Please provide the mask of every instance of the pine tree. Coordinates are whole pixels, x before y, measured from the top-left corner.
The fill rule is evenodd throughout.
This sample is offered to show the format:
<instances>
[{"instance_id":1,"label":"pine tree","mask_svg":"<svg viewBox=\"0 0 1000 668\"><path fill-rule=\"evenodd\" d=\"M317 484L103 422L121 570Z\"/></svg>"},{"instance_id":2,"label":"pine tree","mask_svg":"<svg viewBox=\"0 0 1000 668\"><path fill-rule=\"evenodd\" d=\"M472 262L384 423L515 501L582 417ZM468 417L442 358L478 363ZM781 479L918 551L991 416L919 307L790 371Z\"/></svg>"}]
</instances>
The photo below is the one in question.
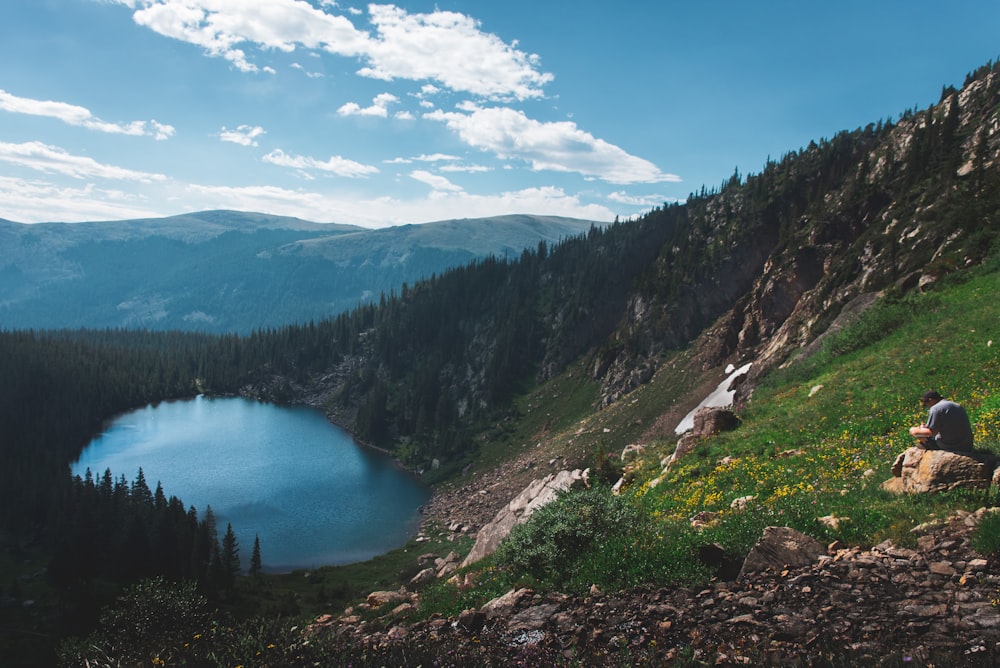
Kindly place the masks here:
<instances>
[{"instance_id":1,"label":"pine tree","mask_svg":"<svg viewBox=\"0 0 1000 668\"><path fill-rule=\"evenodd\" d=\"M255 535L255 537L249 569L250 576L255 576L259 575L262 569L259 535Z\"/></svg>"},{"instance_id":2,"label":"pine tree","mask_svg":"<svg viewBox=\"0 0 1000 668\"><path fill-rule=\"evenodd\" d=\"M235 578L239 573L241 568L238 543L233 531L231 523L229 523L222 542L222 553L221 558L224 582L226 589L231 588L235 582Z\"/></svg>"}]
</instances>

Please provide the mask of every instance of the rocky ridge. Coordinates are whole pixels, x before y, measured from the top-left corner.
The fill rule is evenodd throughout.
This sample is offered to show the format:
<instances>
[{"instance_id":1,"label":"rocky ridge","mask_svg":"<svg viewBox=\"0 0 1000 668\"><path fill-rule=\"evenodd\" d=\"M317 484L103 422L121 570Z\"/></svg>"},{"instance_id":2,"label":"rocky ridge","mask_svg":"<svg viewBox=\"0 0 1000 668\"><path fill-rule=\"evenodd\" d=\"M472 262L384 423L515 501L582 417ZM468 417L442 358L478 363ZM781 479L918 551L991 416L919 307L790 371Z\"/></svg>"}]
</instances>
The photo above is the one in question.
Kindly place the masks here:
<instances>
[{"instance_id":1,"label":"rocky ridge","mask_svg":"<svg viewBox=\"0 0 1000 668\"><path fill-rule=\"evenodd\" d=\"M606 595L594 588L588 597L517 589L482 606L451 617L437 615L410 624L406 615L419 604L420 593L403 590L384 597L376 596L338 617L327 615L314 621L309 634L331 634L351 644L364 646L368 655L437 657L435 665L656 665L687 661L702 665L928 665L933 663L987 665L1000 660L1000 566L973 551L969 540L974 528L991 509L984 508L974 513L964 512L914 528L912 547L886 541L868 549L833 544L800 566L763 565L759 571L696 588L642 589Z\"/></svg>"}]
</instances>

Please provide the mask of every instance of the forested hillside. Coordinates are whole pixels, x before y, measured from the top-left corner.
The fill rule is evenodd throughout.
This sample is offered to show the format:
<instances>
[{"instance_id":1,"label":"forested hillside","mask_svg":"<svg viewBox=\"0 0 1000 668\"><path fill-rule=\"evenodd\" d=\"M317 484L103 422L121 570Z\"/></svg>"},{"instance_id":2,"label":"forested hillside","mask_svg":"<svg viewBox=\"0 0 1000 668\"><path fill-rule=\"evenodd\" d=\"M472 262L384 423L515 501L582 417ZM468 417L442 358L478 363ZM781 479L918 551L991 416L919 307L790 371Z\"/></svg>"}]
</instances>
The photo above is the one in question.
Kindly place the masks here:
<instances>
[{"instance_id":1,"label":"forested hillside","mask_svg":"<svg viewBox=\"0 0 1000 668\"><path fill-rule=\"evenodd\" d=\"M415 471L439 462L438 479L452 476L477 459L487 428L524 418L514 401L573 365L599 390L590 411L622 405L621 398L645 386L676 352L699 340L693 366L705 372L732 361L755 360L754 377L741 391L748 397L759 378L815 342L854 300L875 293L901 295L996 254L1000 219L1000 66L989 64L970 75L961 90L944 88L939 104L823 139L766 164L759 174L734 174L716 188L694 192L687 201L552 244L542 242L514 257L489 256L383 295L381 299L317 321L225 336L116 330L0 331L0 460L9 479L0 489L0 522L10 545L32 545L55 557L50 575L65 597L61 623L78 622L81 602L93 597L95 582L124 582L155 573L204 579L212 556L196 538L210 519L189 516L167 490L152 493L144 482L102 477L71 481L67 467L106 418L149 402L207 392L315 404L362 439L386 448ZM679 385L669 402L690 402ZM189 560L195 545L209 560ZM118 549L131 549L126 569ZM161 557L177 549L173 566Z\"/></svg>"},{"instance_id":2,"label":"forested hillside","mask_svg":"<svg viewBox=\"0 0 1000 668\"><path fill-rule=\"evenodd\" d=\"M470 428L502 412L511 396L563 369L568 362L586 354L606 406L650 379L663 352L683 347L712 325L712 342L703 352L707 366L756 357L755 376L763 373L822 334L851 299L889 289L904 291L956 269L979 262L989 252L1000 230L1000 136L997 132L1000 74L992 63L970 75L961 91L945 87L939 105L824 139L767 164L761 173L744 178L736 173L716 189L700 191L682 205L671 205L556 246L524 253L518 262L489 261L454 271L385 300L384 304L310 328L290 328L282 333L298 357L273 358L268 377L256 378L248 391L267 397L309 396L364 439L397 450L406 463L420 467L436 457L457 467L470 456ZM298 384L293 391L281 384L290 378Z\"/></svg>"}]
</instances>

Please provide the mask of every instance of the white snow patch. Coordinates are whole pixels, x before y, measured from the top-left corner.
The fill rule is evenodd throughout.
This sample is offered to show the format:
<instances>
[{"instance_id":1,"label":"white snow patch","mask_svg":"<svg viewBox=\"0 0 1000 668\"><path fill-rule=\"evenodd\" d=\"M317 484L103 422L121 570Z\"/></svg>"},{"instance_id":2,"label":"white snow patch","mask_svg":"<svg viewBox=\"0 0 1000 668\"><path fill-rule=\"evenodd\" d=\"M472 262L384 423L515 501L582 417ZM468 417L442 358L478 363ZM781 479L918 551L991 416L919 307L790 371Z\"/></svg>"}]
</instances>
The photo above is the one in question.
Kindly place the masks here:
<instances>
[{"instance_id":1,"label":"white snow patch","mask_svg":"<svg viewBox=\"0 0 1000 668\"><path fill-rule=\"evenodd\" d=\"M694 428L694 415L702 407L727 407L732 405L735 391L730 389L733 380L747 373L751 367L752 363L748 363L741 367L734 370L733 365L729 365L726 370L729 375L717 386L715 390L706 397L682 419L675 429L675 434L679 435Z\"/></svg>"}]
</instances>

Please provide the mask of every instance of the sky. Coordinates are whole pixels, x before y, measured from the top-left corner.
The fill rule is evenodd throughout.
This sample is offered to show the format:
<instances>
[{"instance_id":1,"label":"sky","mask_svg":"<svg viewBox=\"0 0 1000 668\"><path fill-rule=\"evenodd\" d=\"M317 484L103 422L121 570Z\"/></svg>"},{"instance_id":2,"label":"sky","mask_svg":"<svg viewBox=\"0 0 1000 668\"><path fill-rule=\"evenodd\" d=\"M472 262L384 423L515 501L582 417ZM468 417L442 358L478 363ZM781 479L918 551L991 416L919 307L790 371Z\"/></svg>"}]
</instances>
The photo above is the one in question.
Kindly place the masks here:
<instances>
[{"instance_id":1,"label":"sky","mask_svg":"<svg viewBox=\"0 0 1000 668\"><path fill-rule=\"evenodd\" d=\"M758 173L768 161L827 137L938 102L943 85L961 86L967 73L1000 56L1000 2L982 0L805 2L800 0L731 1L449 0L364 4L338 0L0 0L0 218L26 223L95 221L167 216L209 209L236 209L375 228L404 224L519 213L568 216L604 222L633 217L740 174Z\"/></svg>"}]
</instances>

